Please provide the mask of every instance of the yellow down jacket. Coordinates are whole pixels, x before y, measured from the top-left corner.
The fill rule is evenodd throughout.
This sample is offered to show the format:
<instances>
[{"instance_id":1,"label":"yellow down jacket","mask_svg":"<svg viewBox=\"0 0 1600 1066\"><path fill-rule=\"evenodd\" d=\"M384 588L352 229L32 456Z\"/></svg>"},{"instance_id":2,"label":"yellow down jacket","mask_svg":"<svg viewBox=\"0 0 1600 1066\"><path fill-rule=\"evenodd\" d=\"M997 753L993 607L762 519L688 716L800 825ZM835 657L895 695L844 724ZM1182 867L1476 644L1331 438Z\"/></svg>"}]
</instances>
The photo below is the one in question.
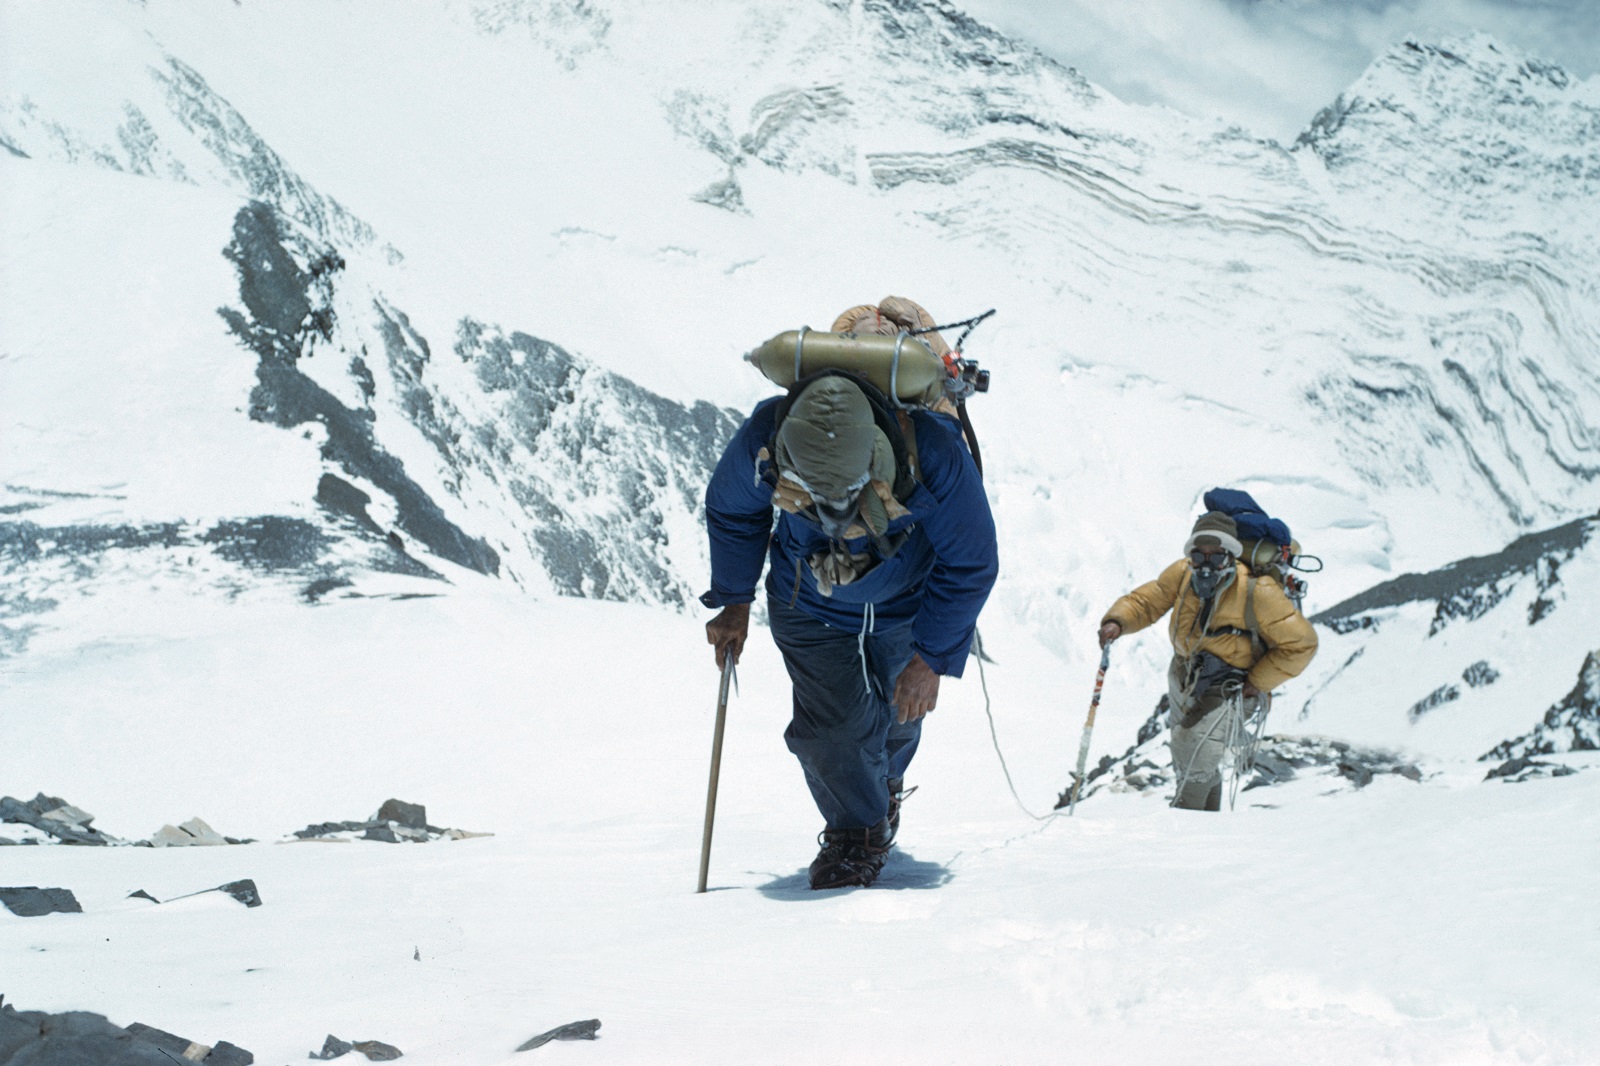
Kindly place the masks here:
<instances>
[{"instance_id":1,"label":"yellow down jacket","mask_svg":"<svg viewBox=\"0 0 1600 1066\"><path fill-rule=\"evenodd\" d=\"M1235 580L1218 595L1215 611L1204 632L1197 622L1202 603L1191 587L1189 561L1181 559L1165 569L1156 580L1142 585L1117 600L1101 622L1117 621L1124 633L1134 633L1151 625L1172 610L1169 632L1178 658L1187 659L1200 651L1207 651L1235 667L1247 670L1249 683L1267 692L1302 672L1316 654L1318 642L1314 628L1295 608L1277 581L1265 576L1254 580L1254 613L1265 652L1257 661L1246 623L1246 604L1252 577L1246 567L1237 563Z\"/></svg>"}]
</instances>

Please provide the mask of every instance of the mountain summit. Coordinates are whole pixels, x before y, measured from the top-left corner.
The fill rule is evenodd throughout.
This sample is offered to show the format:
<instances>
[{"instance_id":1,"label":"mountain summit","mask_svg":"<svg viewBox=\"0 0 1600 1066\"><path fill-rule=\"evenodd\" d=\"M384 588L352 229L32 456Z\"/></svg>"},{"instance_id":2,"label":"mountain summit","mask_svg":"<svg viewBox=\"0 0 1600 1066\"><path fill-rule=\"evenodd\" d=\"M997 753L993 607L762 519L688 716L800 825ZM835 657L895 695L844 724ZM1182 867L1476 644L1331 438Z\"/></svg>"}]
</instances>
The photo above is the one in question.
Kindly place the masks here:
<instances>
[{"instance_id":1,"label":"mountain summit","mask_svg":"<svg viewBox=\"0 0 1600 1066\"><path fill-rule=\"evenodd\" d=\"M1434 207L1422 217L1464 225L1480 237L1518 228L1572 248L1592 247L1600 234L1600 146L1600 82L1575 80L1564 70L1480 34L1433 44L1409 40L1384 53L1337 101L1318 115L1296 144L1321 158L1342 191L1377 202L1376 190L1392 198L1398 188L1417 201Z\"/></svg>"}]
</instances>

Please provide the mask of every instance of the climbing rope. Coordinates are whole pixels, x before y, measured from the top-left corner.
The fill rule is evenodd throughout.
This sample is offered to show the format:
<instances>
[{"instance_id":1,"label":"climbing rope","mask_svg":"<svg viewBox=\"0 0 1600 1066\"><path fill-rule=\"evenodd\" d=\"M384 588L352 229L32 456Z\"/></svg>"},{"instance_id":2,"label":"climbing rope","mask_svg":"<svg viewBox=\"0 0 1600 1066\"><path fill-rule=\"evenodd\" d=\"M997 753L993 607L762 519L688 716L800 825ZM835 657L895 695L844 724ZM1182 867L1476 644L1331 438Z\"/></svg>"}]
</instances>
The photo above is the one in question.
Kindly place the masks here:
<instances>
[{"instance_id":1,"label":"climbing rope","mask_svg":"<svg viewBox=\"0 0 1600 1066\"><path fill-rule=\"evenodd\" d=\"M1034 812L1023 802L1015 786L999 741L991 706L991 700L986 681L986 674L984 668L985 656L980 635L975 631L975 648L984 700L986 716L993 746L1009 789L1018 808L1029 817L1037 821L1046 822L1052 820L1060 815L1061 811L1053 811L1049 814L1041 815Z\"/></svg>"}]
</instances>

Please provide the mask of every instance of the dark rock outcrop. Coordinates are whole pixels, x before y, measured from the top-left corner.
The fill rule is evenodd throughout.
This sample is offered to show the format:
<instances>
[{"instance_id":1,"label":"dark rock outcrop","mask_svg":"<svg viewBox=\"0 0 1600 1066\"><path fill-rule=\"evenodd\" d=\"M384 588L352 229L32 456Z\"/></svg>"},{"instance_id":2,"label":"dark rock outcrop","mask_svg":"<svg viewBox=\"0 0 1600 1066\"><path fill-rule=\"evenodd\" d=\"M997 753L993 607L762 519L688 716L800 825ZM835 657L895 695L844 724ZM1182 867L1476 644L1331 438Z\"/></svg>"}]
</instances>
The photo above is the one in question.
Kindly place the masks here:
<instances>
[{"instance_id":1,"label":"dark rock outcrop","mask_svg":"<svg viewBox=\"0 0 1600 1066\"><path fill-rule=\"evenodd\" d=\"M87 1012L50 1013L34 1011L19 1011L11 1005L0 1006L0 1066L170 1066L174 1063L201 1063L207 1066L252 1066L254 1054L224 1040L210 1047L138 1022L125 1028L114 1025L101 1015Z\"/></svg>"},{"instance_id":2,"label":"dark rock outcrop","mask_svg":"<svg viewBox=\"0 0 1600 1066\"><path fill-rule=\"evenodd\" d=\"M1480 757L1480 761L1524 759L1531 756L1567 752L1600 750L1600 649L1587 655L1576 684L1569 694L1547 711L1540 723L1524 735L1505 741Z\"/></svg>"},{"instance_id":3,"label":"dark rock outcrop","mask_svg":"<svg viewBox=\"0 0 1600 1066\"><path fill-rule=\"evenodd\" d=\"M33 800L24 802L9 796L0 797L0 822L29 825L67 844L103 846L117 841L113 838L92 827L93 816L73 806L59 797L51 797L39 792Z\"/></svg>"},{"instance_id":4,"label":"dark rock outcrop","mask_svg":"<svg viewBox=\"0 0 1600 1066\"><path fill-rule=\"evenodd\" d=\"M427 823L425 806L391 798L383 803L375 816L364 821L346 821L315 823L293 833L294 837L301 840L332 839L360 839L391 843L424 842L445 838L458 840L493 835L434 826Z\"/></svg>"},{"instance_id":5,"label":"dark rock outcrop","mask_svg":"<svg viewBox=\"0 0 1600 1066\"><path fill-rule=\"evenodd\" d=\"M29 886L25 887L0 887L0 903L14 914L23 917L32 917L55 913L82 913L82 908L72 892L64 888L43 888Z\"/></svg>"},{"instance_id":6,"label":"dark rock outcrop","mask_svg":"<svg viewBox=\"0 0 1600 1066\"><path fill-rule=\"evenodd\" d=\"M1530 626L1548 616L1555 603L1551 593L1560 583L1560 567L1590 543L1600 529L1600 515L1573 521L1549 530L1523 536L1498 553L1461 560L1428 573L1406 574L1385 582L1314 615L1311 620L1341 633L1371 626L1373 612L1414 602L1434 601L1436 608L1429 635L1434 635L1455 620L1469 621L1482 616L1509 595L1519 580L1531 576L1537 581L1538 596L1528 610Z\"/></svg>"},{"instance_id":7,"label":"dark rock outcrop","mask_svg":"<svg viewBox=\"0 0 1600 1066\"><path fill-rule=\"evenodd\" d=\"M407 472L402 462L376 442L370 410L351 408L298 369L298 360L313 349L318 339L329 342L337 319L333 307L333 277L346 266L336 249L318 246L308 234L298 232L269 205L258 201L241 208L235 219L233 240L223 252L236 267L243 310L230 307L218 311L236 337L258 357L257 385L251 396L250 417L286 428L319 423L327 432L322 455L348 474L377 486L396 502L398 527L441 558L487 575L499 572L499 556L483 539L471 537L450 521L432 497Z\"/></svg>"},{"instance_id":8,"label":"dark rock outcrop","mask_svg":"<svg viewBox=\"0 0 1600 1066\"><path fill-rule=\"evenodd\" d=\"M1489 770L1485 776L1485 781L1499 779L1507 783L1519 783L1537 778L1570 776L1578 772L1574 768L1566 765L1537 760L1526 757L1514 757Z\"/></svg>"},{"instance_id":9,"label":"dark rock outcrop","mask_svg":"<svg viewBox=\"0 0 1600 1066\"><path fill-rule=\"evenodd\" d=\"M520 1052L534 1049L554 1040L594 1040L598 1038L598 1031L603 1023L598 1019L590 1019L566 1024L533 1037L514 1050Z\"/></svg>"},{"instance_id":10,"label":"dark rock outcrop","mask_svg":"<svg viewBox=\"0 0 1600 1066\"><path fill-rule=\"evenodd\" d=\"M1263 737L1255 752L1251 775L1243 784L1243 790L1282 783L1293 779L1304 771L1331 770L1357 788L1363 788L1379 776L1391 774L1416 782L1421 780L1422 772L1417 765L1392 752L1323 737L1271 735Z\"/></svg>"},{"instance_id":11,"label":"dark rock outcrop","mask_svg":"<svg viewBox=\"0 0 1600 1066\"><path fill-rule=\"evenodd\" d=\"M309 1053L308 1058L315 1060L333 1060L353 1051L358 1052L371 1061L391 1061L403 1057L401 1050L394 1046L377 1040L351 1041L343 1040L329 1033L320 1052Z\"/></svg>"}]
</instances>

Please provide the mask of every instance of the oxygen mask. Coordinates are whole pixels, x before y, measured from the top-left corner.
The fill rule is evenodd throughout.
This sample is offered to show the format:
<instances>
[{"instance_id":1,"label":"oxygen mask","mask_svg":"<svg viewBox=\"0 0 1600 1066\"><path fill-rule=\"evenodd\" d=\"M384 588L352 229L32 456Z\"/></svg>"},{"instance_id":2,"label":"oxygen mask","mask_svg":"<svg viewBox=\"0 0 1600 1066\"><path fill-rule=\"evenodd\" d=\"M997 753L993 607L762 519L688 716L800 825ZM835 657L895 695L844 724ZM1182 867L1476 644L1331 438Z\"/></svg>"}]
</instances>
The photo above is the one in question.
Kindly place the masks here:
<instances>
[{"instance_id":1,"label":"oxygen mask","mask_svg":"<svg viewBox=\"0 0 1600 1066\"><path fill-rule=\"evenodd\" d=\"M871 471L867 470L857 480L842 490L835 490L835 494L824 494L791 473L789 477L811 496L813 513L824 534L831 540L845 540L847 532L852 525L860 524L859 518L861 494L866 488L871 478Z\"/></svg>"},{"instance_id":2,"label":"oxygen mask","mask_svg":"<svg viewBox=\"0 0 1600 1066\"><path fill-rule=\"evenodd\" d=\"M1206 549L1196 548L1190 552L1189 560L1191 569L1190 578L1191 586L1198 597L1203 600L1209 600L1232 583L1236 573L1232 554L1224 549Z\"/></svg>"}]
</instances>

